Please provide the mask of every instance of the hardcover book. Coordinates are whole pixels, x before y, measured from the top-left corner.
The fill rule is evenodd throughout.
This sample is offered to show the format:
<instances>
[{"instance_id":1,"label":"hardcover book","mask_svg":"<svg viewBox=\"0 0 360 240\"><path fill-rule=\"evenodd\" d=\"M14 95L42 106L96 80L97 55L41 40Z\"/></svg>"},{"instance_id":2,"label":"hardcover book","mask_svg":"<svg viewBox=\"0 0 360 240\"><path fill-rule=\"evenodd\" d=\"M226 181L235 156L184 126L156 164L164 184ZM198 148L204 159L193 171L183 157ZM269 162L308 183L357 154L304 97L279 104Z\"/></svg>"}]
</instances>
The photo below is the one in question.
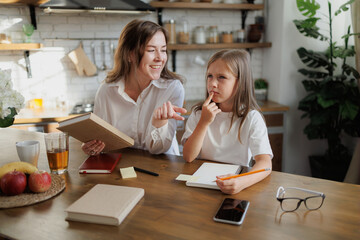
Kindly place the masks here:
<instances>
[{"instance_id":1,"label":"hardcover book","mask_svg":"<svg viewBox=\"0 0 360 240\"><path fill-rule=\"evenodd\" d=\"M94 139L103 141L105 143L105 147L103 151L109 151L134 146L134 140L110 124L93 113L88 113L76 117L59 122L59 126L57 129L67 133L71 136L82 142L87 142Z\"/></svg>"},{"instance_id":2,"label":"hardcover book","mask_svg":"<svg viewBox=\"0 0 360 240\"><path fill-rule=\"evenodd\" d=\"M216 176L224 175L229 174L238 174L241 170L242 169L240 165L227 164L219 163L208 163L206 162L201 165L196 172L192 175L191 179L186 182L186 186L197 187L207 188L214 189L219 189L219 188L214 180L216 180Z\"/></svg>"},{"instance_id":3,"label":"hardcover book","mask_svg":"<svg viewBox=\"0 0 360 240\"><path fill-rule=\"evenodd\" d=\"M114 169L118 162L121 157L121 153L102 153L94 156L90 156L80 165L79 169L79 173L101 173L110 174Z\"/></svg>"},{"instance_id":4,"label":"hardcover book","mask_svg":"<svg viewBox=\"0 0 360 240\"><path fill-rule=\"evenodd\" d=\"M98 184L73 203L66 209L67 215L66 220L111 225L120 225L122 221L123 221L144 195L144 189L140 188L103 184Z\"/></svg>"}]
</instances>

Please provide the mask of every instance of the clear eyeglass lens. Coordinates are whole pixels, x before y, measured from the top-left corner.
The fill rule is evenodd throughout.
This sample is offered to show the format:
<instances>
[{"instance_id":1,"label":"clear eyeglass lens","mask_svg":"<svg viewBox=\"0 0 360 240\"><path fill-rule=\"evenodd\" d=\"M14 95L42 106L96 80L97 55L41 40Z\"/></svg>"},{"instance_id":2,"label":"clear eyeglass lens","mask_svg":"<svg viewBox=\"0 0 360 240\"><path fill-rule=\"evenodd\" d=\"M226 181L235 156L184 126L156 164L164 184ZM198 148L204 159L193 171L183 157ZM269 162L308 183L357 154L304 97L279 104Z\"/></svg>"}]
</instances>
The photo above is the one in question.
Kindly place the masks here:
<instances>
[{"instance_id":1,"label":"clear eyeglass lens","mask_svg":"<svg viewBox=\"0 0 360 240\"><path fill-rule=\"evenodd\" d=\"M298 199L294 199L288 198L289 199L284 199L281 206L284 211L293 211L297 208L299 201Z\"/></svg>"},{"instance_id":2,"label":"clear eyeglass lens","mask_svg":"<svg viewBox=\"0 0 360 240\"><path fill-rule=\"evenodd\" d=\"M317 196L315 197L311 197L306 199L305 202L307 208L311 210L318 209L321 205L323 201L323 198L321 196Z\"/></svg>"}]
</instances>

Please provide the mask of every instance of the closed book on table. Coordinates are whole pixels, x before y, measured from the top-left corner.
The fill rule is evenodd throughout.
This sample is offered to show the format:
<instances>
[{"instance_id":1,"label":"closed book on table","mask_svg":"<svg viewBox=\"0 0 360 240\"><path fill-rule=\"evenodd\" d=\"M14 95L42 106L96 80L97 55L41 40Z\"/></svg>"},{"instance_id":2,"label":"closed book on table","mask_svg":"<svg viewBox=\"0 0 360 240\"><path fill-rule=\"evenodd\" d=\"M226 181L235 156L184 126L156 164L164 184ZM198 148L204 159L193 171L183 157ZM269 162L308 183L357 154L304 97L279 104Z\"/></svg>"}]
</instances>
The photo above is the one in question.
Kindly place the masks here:
<instances>
[{"instance_id":1,"label":"closed book on table","mask_svg":"<svg viewBox=\"0 0 360 240\"><path fill-rule=\"evenodd\" d=\"M242 169L240 165L227 164L219 163L208 163L206 162L201 165L198 169L186 183L187 186L196 187L208 188L213 189L220 189L214 180L216 180L216 176L219 176L229 174L238 174L241 170Z\"/></svg>"},{"instance_id":2,"label":"closed book on table","mask_svg":"<svg viewBox=\"0 0 360 240\"><path fill-rule=\"evenodd\" d=\"M105 147L103 151L109 151L123 148L130 147L134 145L134 140L110 124L93 113L88 113L83 115L79 116L59 122L59 126L57 129L67 133L71 136L82 142L87 142L91 140L100 140L105 143Z\"/></svg>"},{"instance_id":3,"label":"closed book on table","mask_svg":"<svg viewBox=\"0 0 360 240\"><path fill-rule=\"evenodd\" d=\"M112 172L119 161L121 157L121 153L102 153L94 156L90 156L80 165L79 169L79 173L102 173L109 174Z\"/></svg>"},{"instance_id":4,"label":"closed book on table","mask_svg":"<svg viewBox=\"0 0 360 240\"><path fill-rule=\"evenodd\" d=\"M66 209L67 215L66 220L101 224L112 225L120 225L121 223L136 205L144 195L144 189L140 188L103 184L97 184L91 189Z\"/></svg>"}]
</instances>

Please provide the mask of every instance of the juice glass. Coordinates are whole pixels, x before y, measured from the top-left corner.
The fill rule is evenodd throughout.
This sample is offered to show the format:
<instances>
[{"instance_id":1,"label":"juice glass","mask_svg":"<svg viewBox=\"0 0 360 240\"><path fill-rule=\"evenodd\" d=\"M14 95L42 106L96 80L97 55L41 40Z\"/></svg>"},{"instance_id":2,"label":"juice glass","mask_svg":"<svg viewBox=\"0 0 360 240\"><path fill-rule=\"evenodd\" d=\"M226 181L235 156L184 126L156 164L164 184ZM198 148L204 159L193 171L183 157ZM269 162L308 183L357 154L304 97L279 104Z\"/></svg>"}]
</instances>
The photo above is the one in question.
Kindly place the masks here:
<instances>
[{"instance_id":1,"label":"juice glass","mask_svg":"<svg viewBox=\"0 0 360 240\"><path fill-rule=\"evenodd\" d=\"M66 172L68 167L69 157L69 137L68 133L60 132L55 132L51 133L47 133L45 136L45 142L49 167L52 173L58 174L62 174Z\"/></svg>"}]
</instances>

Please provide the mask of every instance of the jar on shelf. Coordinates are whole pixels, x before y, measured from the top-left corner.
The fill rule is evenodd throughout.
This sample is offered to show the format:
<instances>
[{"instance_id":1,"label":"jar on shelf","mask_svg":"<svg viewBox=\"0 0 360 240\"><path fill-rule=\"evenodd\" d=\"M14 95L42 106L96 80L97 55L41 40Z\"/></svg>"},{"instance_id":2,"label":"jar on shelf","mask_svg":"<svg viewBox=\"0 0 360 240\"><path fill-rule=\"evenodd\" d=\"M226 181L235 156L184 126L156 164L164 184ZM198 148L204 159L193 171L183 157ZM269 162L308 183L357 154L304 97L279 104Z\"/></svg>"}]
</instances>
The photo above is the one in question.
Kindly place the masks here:
<instances>
[{"instance_id":1,"label":"jar on shelf","mask_svg":"<svg viewBox=\"0 0 360 240\"><path fill-rule=\"evenodd\" d=\"M208 39L208 43L219 43L218 27L216 26L210 26L209 28Z\"/></svg>"},{"instance_id":2,"label":"jar on shelf","mask_svg":"<svg viewBox=\"0 0 360 240\"><path fill-rule=\"evenodd\" d=\"M168 20L170 21L166 21L164 26L165 28L168 32L169 37L168 42L170 44L176 44L176 37L175 20L173 19Z\"/></svg>"},{"instance_id":3,"label":"jar on shelf","mask_svg":"<svg viewBox=\"0 0 360 240\"><path fill-rule=\"evenodd\" d=\"M238 30L236 31L236 35L235 39L237 40L234 40L238 43L242 43L245 42L245 30L243 29Z\"/></svg>"},{"instance_id":4,"label":"jar on shelf","mask_svg":"<svg viewBox=\"0 0 360 240\"><path fill-rule=\"evenodd\" d=\"M233 36L231 31L225 31L223 32L222 33L222 42L225 43L233 43Z\"/></svg>"},{"instance_id":5,"label":"jar on shelf","mask_svg":"<svg viewBox=\"0 0 360 240\"><path fill-rule=\"evenodd\" d=\"M194 35L194 42L197 44L205 44L206 42L206 35L205 31L204 26L198 26L195 28Z\"/></svg>"},{"instance_id":6,"label":"jar on shelf","mask_svg":"<svg viewBox=\"0 0 360 240\"><path fill-rule=\"evenodd\" d=\"M247 38L249 42L259 42L262 36L263 25L261 24L252 24L249 26L249 30L248 33Z\"/></svg>"},{"instance_id":7,"label":"jar on shelf","mask_svg":"<svg viewBox=\"0 0 360 240\"><path fill-rule=\"evenodd\" d=\"M188 20L182 19L179 24L178 27L179 31L178 32L178 43L183 44L188 44L190 39L189 26Z\"/></svg>"}]
</instances>

